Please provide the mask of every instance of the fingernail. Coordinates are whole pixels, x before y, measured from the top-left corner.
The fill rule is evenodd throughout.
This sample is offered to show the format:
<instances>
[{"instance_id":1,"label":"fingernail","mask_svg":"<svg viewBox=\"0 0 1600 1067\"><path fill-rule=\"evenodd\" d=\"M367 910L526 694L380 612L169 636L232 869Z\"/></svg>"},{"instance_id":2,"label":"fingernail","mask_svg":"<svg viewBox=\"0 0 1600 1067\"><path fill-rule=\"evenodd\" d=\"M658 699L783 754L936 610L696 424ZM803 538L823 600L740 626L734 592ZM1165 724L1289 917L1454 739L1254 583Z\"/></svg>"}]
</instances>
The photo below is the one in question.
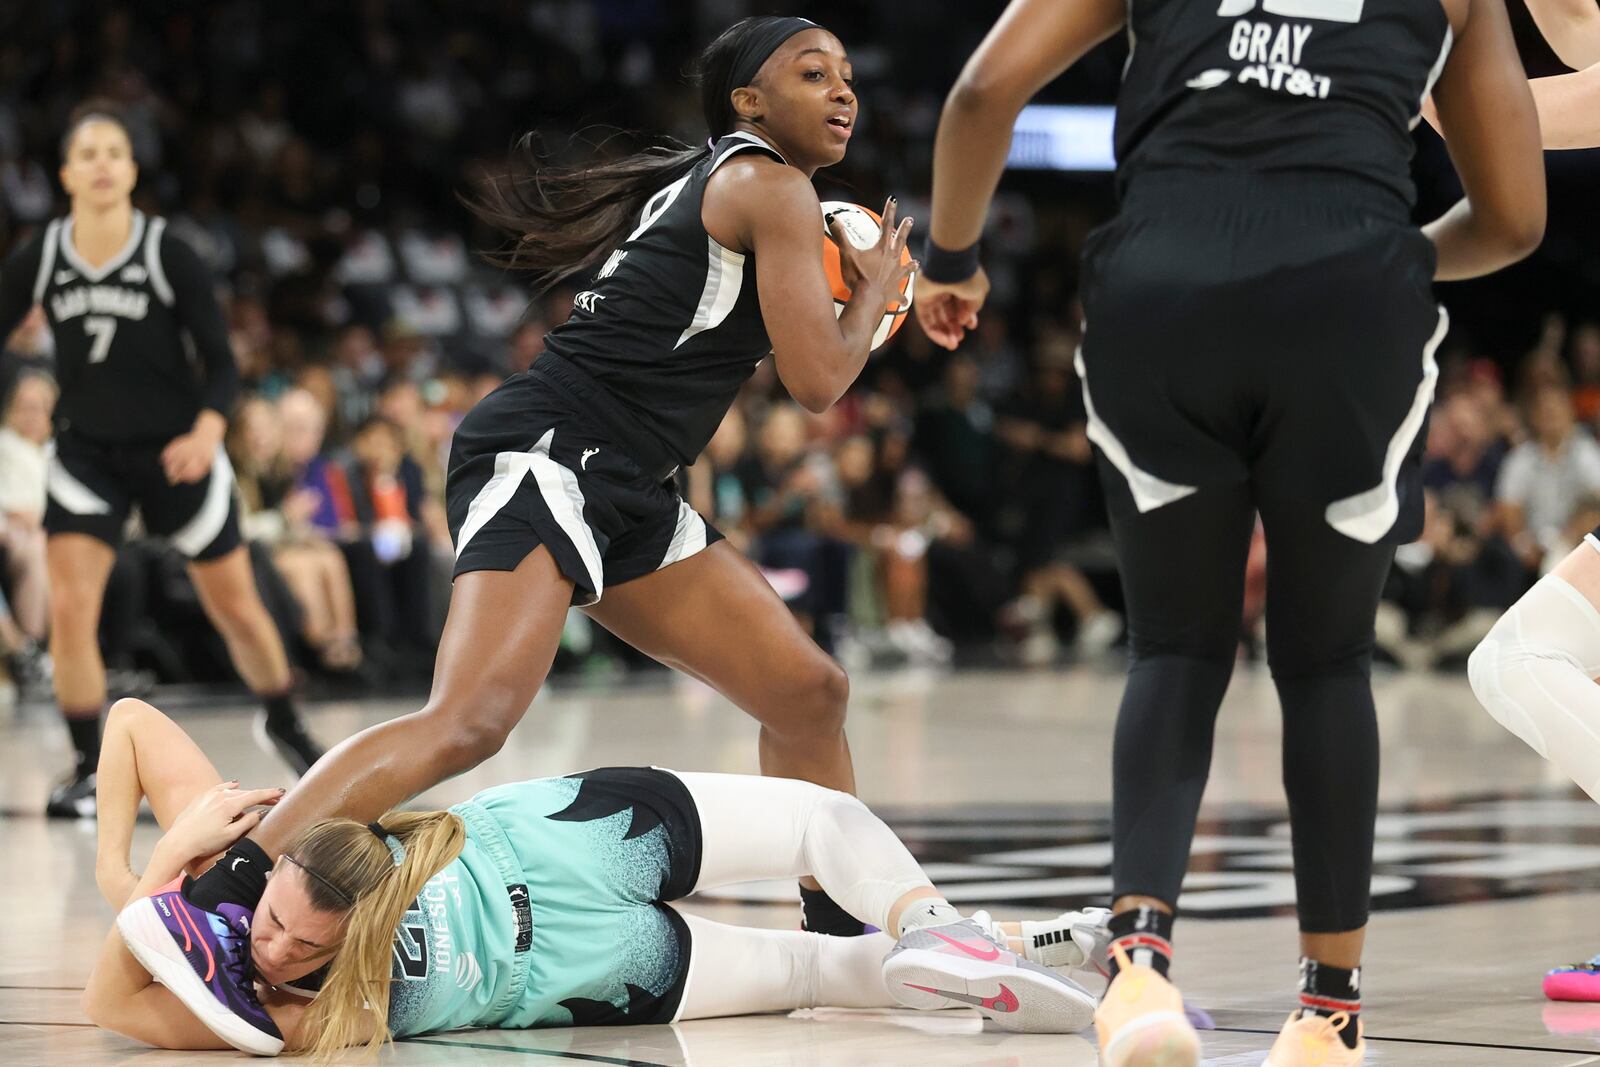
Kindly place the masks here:
<instances>
[{"instance_id":1,"label":"fingernail","mask_svg":"<svg viewBox=\"0 0 1600 1067\"><path fill-rule=\"evenodd\" d=\"M892 195L889 198L889 202L892 204L897 203L897 198Z\"/></svg>"}]
</instances>

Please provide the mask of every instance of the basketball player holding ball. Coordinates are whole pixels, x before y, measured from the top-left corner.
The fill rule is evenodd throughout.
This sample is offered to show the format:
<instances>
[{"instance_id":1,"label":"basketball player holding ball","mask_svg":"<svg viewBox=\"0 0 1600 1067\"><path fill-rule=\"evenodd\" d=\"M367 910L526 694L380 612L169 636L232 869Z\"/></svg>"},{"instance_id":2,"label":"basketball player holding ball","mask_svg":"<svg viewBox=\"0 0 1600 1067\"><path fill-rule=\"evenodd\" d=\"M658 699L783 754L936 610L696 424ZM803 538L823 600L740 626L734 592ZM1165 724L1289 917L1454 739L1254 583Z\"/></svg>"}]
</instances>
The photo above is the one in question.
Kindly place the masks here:
<instances>
[{"instance_id":1,"label":"basketball player holding ball","mask_svg":"<svg viewBox=\"0 0 1600 1067\"><path fill-rule=\"evenodd\" d=\"M810 639L755 567L680 499L670 477L698 456L758 363L771 353L780 379L800 405L820 413L842 396L863 369L887 309L897 310L916 265L904 251L912 220L897 220L893 197L885 206L878 241L864 251L847 239L837 241L848 299L837 313L824 266L823 212L810 178L843 158L858 115L850 61L837 37L806 19L762 17L738 22L704 50L700 65L704 112L711 139L705 147L659 147L616 161L490 177L472 205L512 239L500 262L531 272L540 287L577 274L586 279L569 321L552 331L536 364L489 395L464 419L453 441L447 492L457 574L428 704L419 711L363 731L328 753L250 836L186 890L189 902L214 915L222 904L255 908L273 859L312 822L334 815L367 821L496 753L529 706L551 666L568 608L576 604L632 646L713 686L759 722L762 773L854 792L853 771L843 728L849 683L843 670ZM201 1015L219 1002L269 1035L275 1028L248 988L221 989L230 969L219 967L209 986L200 972L169 986ZM804 881L808 930L861 934L862 924ZM209 948L222 960L238 947L218 938Z\"/></svg>"},{"instance_id":2,"label":"basketball player holding ball","mask_svg":"<svg viewBox=\"0 0 1600 1067\"><path fill-rule=\"evenodd\" d=\"M1125 28L1132 48L1116 106L1118 215L1086 239L1080 288L1086 326L1076 364L1106 496L1128 613L1131 661L1113 751L1113 979L1096 1017L1106 1067L1196 1067L1201 1045L1167 976L1177 907L1211 757L1215 720L1235 662L1247 557L1258 513L1268 541L1267 655L1284 714L1282 763L1292 832L1301 956L1300 1003L1268 1055L1265 1067L1356 1067L1364 1061L1360 968L1369 914L1380 746L1370 681L1374 615L1396 549L1421 531L1420 451L1447 321L1431 283L1486 275L1529 255L1544 234L1545 192L1536 113L1501 0L1221 0L1220 4L1154 0L1014 0L968 64L947 101L936 140L930 240L917 315L931 338L952 348L974 323L987 292L976 245L1020 107L1092 47ZM1423 229L1413 224L1412 131L1432 90L1466 197Z\"/></svg>"}]
</instances>

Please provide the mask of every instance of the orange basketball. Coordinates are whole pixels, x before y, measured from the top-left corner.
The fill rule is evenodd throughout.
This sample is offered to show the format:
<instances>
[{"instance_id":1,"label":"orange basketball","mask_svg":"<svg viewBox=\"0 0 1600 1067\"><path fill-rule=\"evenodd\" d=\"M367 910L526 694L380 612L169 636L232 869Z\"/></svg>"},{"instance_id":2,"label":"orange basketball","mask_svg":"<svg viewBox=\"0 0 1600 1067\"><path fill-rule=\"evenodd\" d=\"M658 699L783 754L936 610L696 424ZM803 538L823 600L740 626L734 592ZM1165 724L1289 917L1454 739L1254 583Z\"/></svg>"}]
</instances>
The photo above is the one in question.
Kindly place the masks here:
<instances>
[{"instance_id":1,"label":"orange basketball","mask_svg":"<svg viewBox=\"0 0 1600 1067\"><path fill-rule=\"evenodd\" d=\"M867 250L880 240L882 219L877 213L865 207L847 202L828 201L821 204L826 231L828 215L832 214L840 230L856 249ZM879 349L903 324L911 306L915 279L913 274L902 283L903 302L897 307L886 304L883 318L873 337L872 350ZM839 249L832 240L824 240L823 265L834 298L836 315L841 314L852 293L843 279ZM909 263L912 258L909 248L902 248L901 263Z\"/></svg>"}]
</instances>

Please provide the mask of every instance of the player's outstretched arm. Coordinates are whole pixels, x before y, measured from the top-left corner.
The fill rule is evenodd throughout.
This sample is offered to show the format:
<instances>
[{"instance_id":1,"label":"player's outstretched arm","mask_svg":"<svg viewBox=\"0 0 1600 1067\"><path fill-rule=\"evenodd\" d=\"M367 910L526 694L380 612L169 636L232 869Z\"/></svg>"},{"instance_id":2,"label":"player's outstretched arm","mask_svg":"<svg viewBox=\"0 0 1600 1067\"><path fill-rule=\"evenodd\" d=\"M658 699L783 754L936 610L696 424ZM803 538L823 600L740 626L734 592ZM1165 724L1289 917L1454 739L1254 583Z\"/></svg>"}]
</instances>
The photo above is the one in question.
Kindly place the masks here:
<instances>
[{"instance_id":1,"label":"player's outstretched arm","mask_svg":"<svg viewBox=\"0 0 1600 1067\"><path fill-rule=\"evenodd\" d=\"M1546 189L1537 113L1512 36L1504 0L1473 0L1433 93L1441 127L1467 196L1446 214L1423 228L1438 249L1437 279L1442 281L1477 277L1501 269L1527 256L1542 240L1546 218Z\"/></svg>"},{"instance_id":2,"label":"player's outstretched arm","mask_svg":"<svg viewBox=\"0 0 1600 1067\"><path fill-rule=\"evenodd\" d=\"M969 60L944 105L935 142L930 240L938 249L966 250L978 241L1009 150L1013 128L1020 110L1041 88L1124 24L1127 13L1122 0L1084 0L1068 4L1054 0L1014 0ZM980 270L967 280L945 277L933 271L931 259L928 272L919 281L917 313L924 330L934 342L954 350L967 330L976 326L976 315L988 292Z\"/></svg>"}]
</instances>

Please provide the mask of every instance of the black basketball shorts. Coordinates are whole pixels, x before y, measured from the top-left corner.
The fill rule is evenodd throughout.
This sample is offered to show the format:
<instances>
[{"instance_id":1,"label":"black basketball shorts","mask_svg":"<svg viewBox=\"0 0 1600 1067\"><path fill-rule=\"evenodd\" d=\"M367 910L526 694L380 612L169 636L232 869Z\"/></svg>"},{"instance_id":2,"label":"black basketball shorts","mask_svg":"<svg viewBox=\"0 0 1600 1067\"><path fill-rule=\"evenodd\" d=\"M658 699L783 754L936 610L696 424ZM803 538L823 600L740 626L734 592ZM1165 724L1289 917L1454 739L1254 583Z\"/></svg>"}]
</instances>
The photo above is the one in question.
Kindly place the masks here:
<instances>
[{"instance_id":1,"label":"black basketball shorts","mask_svg":"<svg viewBox=\"0 0 1600 1067\"><path fill-rule=\"evenodd\" d=\"M119 545L131 509L136 505L147 533L165 539L191 560L202 562L221 557L241 543L234 473L224 450L220 446L209 474L196 483L169 484L160 460L165 444L132 445L95 443L69 431L56 436L47 477L47 505L43 524L49 534L77 533L89 535L114 548Z\"/></svg>"},{"instance_id":2,"label":"black basketball shorts","mask_svg":"<svg viewBox=\"0 0 1600 1067\"><path fill-rule=\"evenodd\" d=\"M1392 193L1350 179L1301 175L1245 175L1153 173L1134 180L1119 216L1090 235L1084 254L1082 293L1086 330L1076 363L1112 510L1147 512L1212 486L1249 482L1257 499L1270 498L1318 510L1332 528L1361 543L1405 543L1421 531L1420 455L1438 370L1434 355L1447 330L1447 317L1431 295L1436 252Z\"/></svg>"},{"instance_id":3,"label":"black basketball shorts","mask_svg":"<svg viewBox=\"0 0 1600 1067\"><path fill-rule=\"evenodd\" d=\"M514 570L539 544L547 547L562 574L575 584L574 605L597 603L607 586L619 585L695 555L724 536L683 501L668 471L639 458L640 444L617 425L623 415L605 408L604 399L575 392L571 382L575 369L561 361L567 375L551 375L557 359L546 352L531 372L510 378L475 407L459 425L452 444L447 485L447 508L457 576L475 570Z\"/></svg>"}]
</instances>

